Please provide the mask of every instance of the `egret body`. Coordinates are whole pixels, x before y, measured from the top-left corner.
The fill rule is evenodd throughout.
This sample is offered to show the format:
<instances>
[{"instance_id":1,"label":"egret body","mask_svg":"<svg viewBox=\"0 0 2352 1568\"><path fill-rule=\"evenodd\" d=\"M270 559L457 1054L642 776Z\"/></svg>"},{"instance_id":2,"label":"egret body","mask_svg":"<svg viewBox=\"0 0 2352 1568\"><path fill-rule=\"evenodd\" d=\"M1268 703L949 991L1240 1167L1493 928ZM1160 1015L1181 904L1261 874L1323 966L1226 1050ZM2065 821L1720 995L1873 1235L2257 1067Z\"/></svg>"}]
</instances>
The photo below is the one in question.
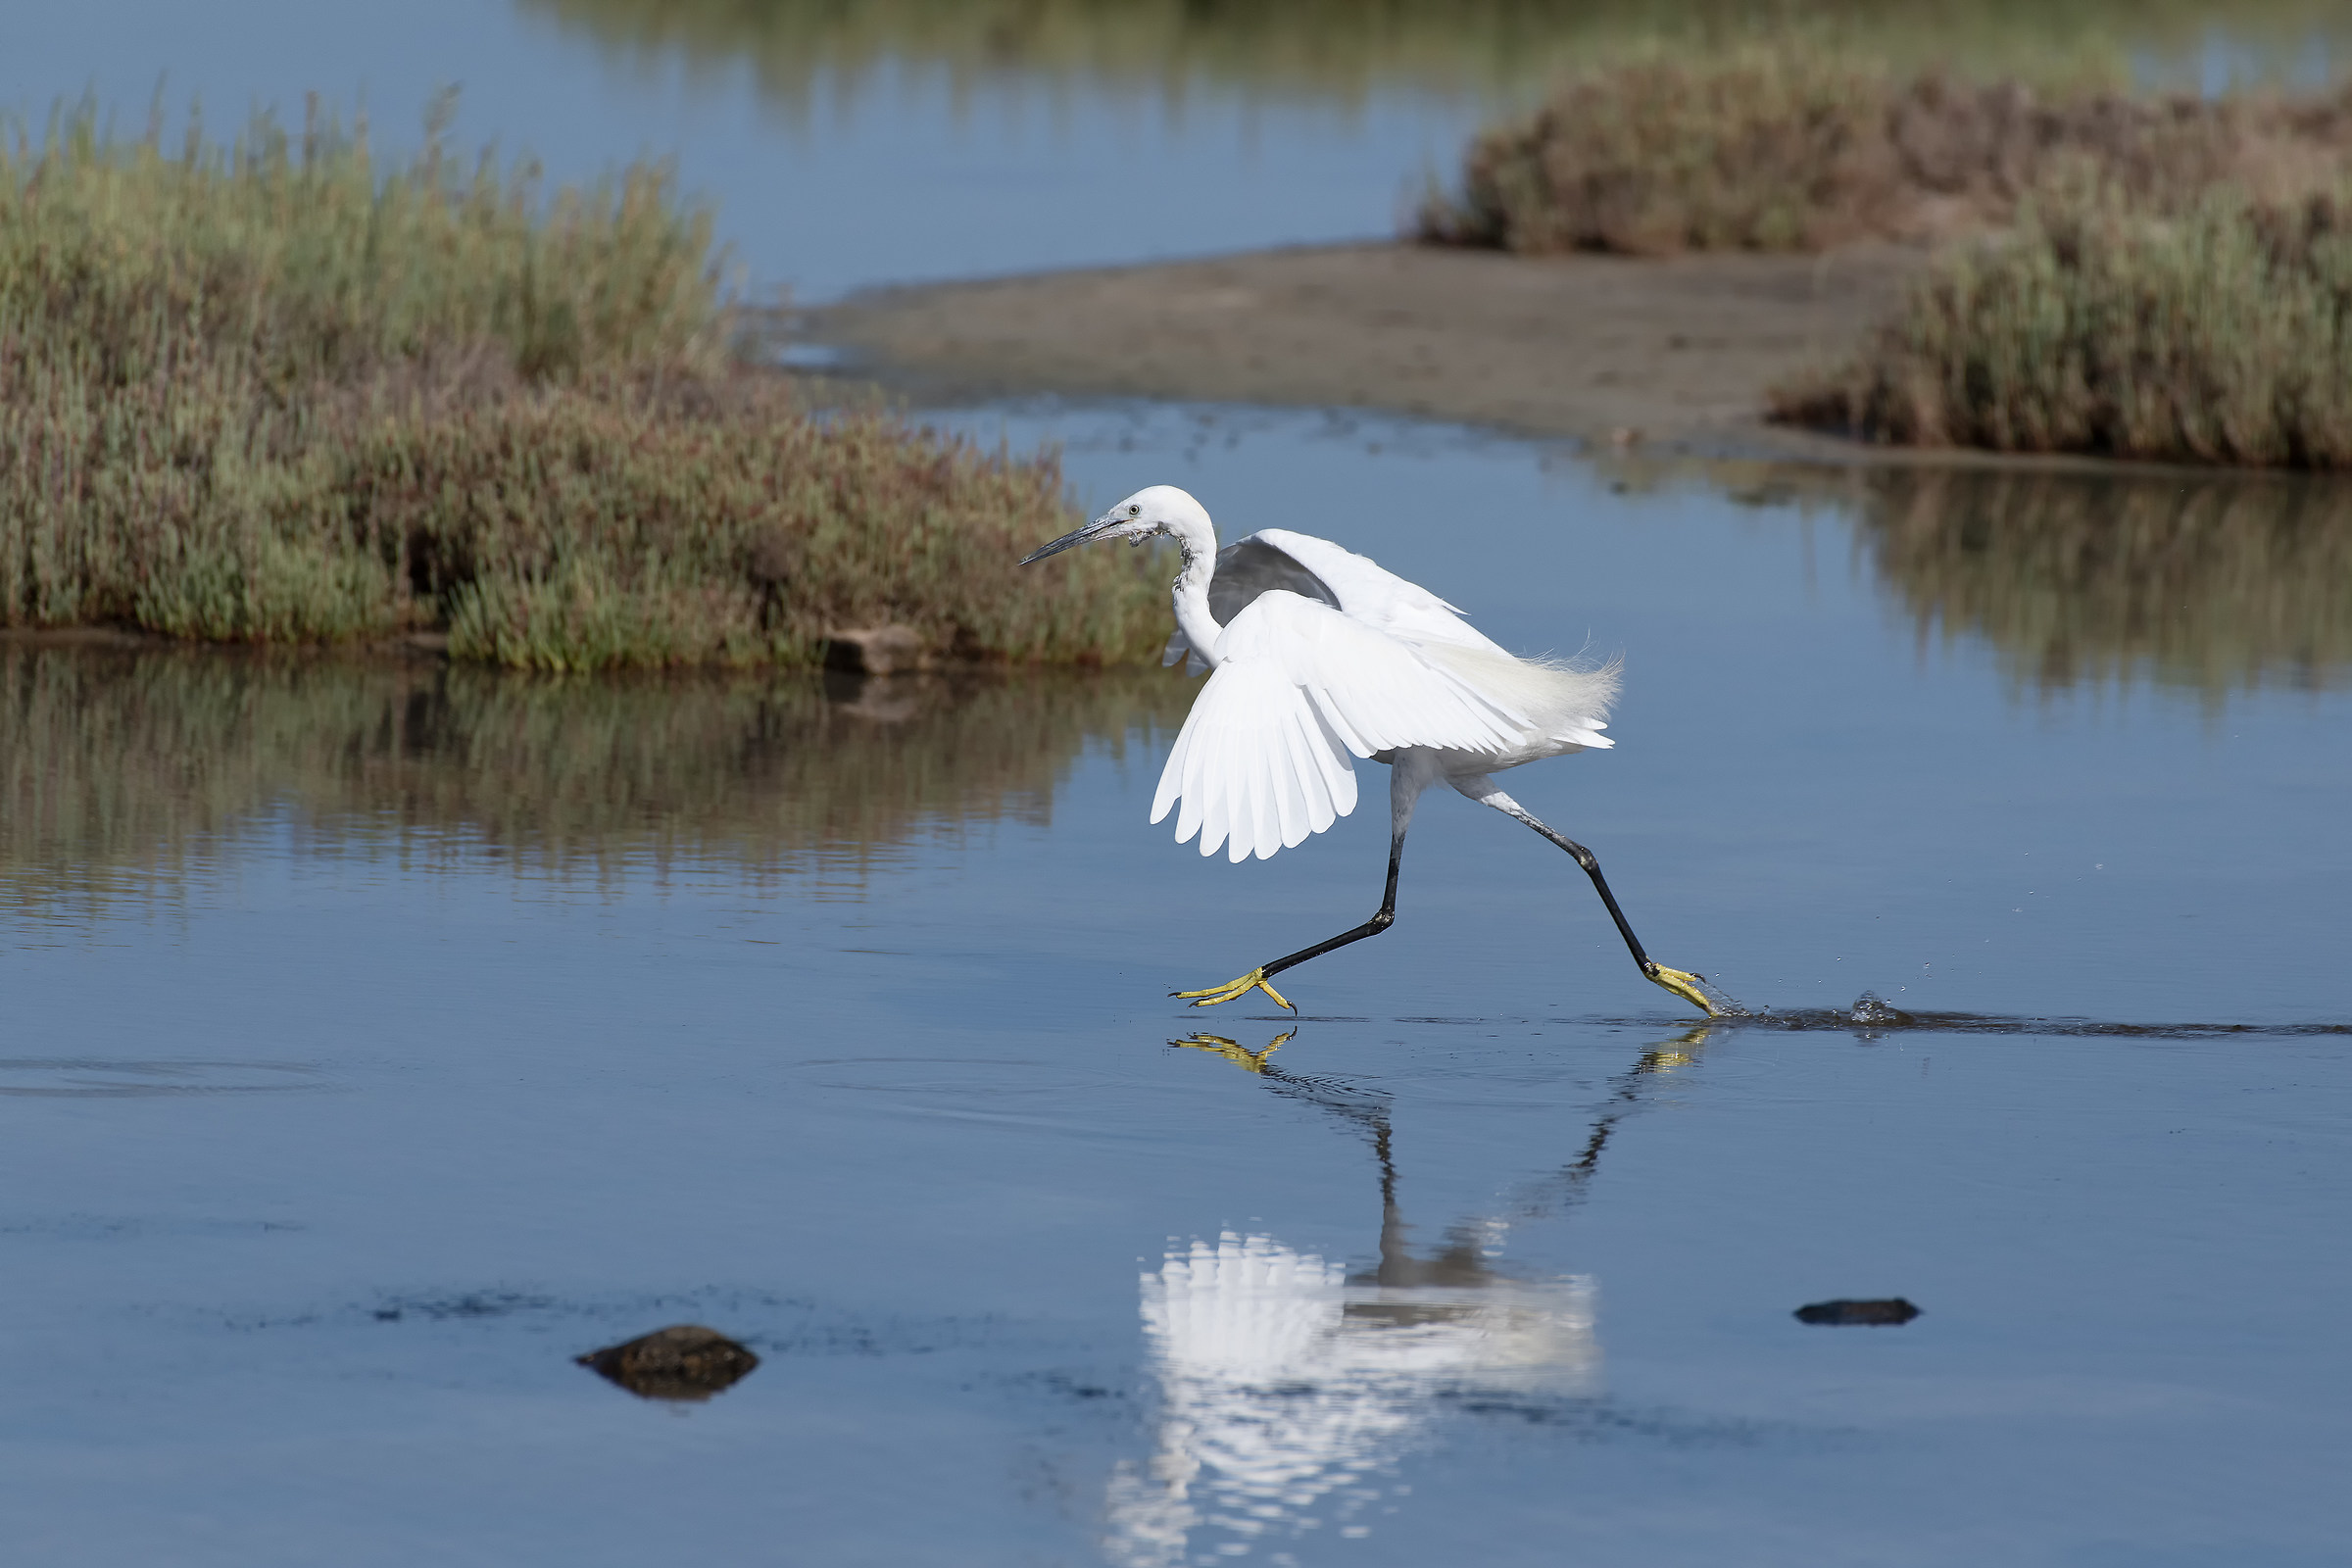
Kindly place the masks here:
<instances>
[{"instance_id":1,"label":"egret body","mask_svg":"<svg viewBox=\"0 0 2352 1568\"><path fill-rule=\"evenodd\" d=\"M1264 858L1329 827L1357 805L1354 758L1391 765L1392 837L1383 904L1364 924L1203 991L1174 993L1203 1007L1260 990L1288 1008L1270 978L1326 952L1382 933L1394 923L1402 843L1421 794L1439 781L1523 823L1573 857L1588 875L1645 978L1714 1014L1698 976L1658 964L1644 953L1590 851L1540 821L1494 783L1493 773L1532 761L1614 744L1600 733L1619 682L1616 667L1587 668L1515 657L1471 627L1452 605L1336 544L1284 529L1264 529L1219 552L1210 515L1187 491L1165 485L1144 488L1095 520L1030 554L1024 564L1088 542L1172 537L1183 557L1172 593L1177 626L1163 660L1211 672L1177 738L1154 798L1152 823L1177 810L1177 842L1199 837L1200 854Z\"/></svg>"}]
</instances>

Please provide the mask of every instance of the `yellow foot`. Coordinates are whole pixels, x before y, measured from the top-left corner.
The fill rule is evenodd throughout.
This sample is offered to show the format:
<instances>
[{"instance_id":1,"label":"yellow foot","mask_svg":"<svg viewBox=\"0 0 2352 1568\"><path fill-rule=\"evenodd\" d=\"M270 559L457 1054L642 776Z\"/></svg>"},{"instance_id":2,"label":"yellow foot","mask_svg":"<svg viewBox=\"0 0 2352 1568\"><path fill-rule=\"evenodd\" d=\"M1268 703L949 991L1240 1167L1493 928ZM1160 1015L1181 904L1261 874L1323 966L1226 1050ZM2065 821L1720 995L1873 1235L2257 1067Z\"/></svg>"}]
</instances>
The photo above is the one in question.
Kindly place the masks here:
<instances>
[{"instance_id":1,"label":"yellow foot","mask_svg":"<svg viewBox=\"0 0 2352 1568\"><path fill-rule=\"evenodd\" d=\"M1699 1007L1710 1016L1721 1016L1719 1009L1702 988L1702 977L1659 964L1652 960L1643 971L1652 982Z\"/></svg>"},{"instance_id":2,"label":"yellow foot","mask_svg":"<svg viewBox=\"0 0 2352 1568\"><path fill-rule=\"evenodd\" d=\"M1268 981L1265 970L1260 967L1228 983L1200 991L1170 993L1172 997L1188 1000L1196 1007L1208 1006L1236 1000L1254 990L1261 990L1279 1005L1296 1013L1296 1006L1274 989Z\"/></svg>"},{"instance_id":3,"label":"yellow foot","mask_svg":"<svg viewBox=\"0 0 2352 1568\"><path fill-rule=\"evenodd\" d=\"M1261 1074L1267 1071L1267 1059L1273 1052L1293 1038L1296 1029L1280 1035L1267 1046L1256 1052L1250 1052L1234 1040L1199 1032L1188 1038L1168 1042L1173 1046L1215 1052L1251 1072Z\"/></svg>"}]
</instances>

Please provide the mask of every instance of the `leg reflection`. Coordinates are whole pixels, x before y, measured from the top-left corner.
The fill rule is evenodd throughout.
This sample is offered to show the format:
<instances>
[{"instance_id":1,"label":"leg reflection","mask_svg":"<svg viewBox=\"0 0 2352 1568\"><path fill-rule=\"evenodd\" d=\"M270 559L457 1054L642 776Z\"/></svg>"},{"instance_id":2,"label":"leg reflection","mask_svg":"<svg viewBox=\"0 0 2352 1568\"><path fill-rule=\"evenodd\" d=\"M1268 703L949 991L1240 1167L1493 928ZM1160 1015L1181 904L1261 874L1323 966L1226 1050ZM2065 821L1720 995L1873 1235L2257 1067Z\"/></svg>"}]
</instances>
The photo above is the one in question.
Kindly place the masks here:
<instances>
[{"instance_id":1,"label":"leg reflection","mask_svg":"<svg viewBox=\"0 0 2352 1568\"><path fill-rule=\"evenodd\" d=\"M1263 1075L1269 1071L1267 1060L1274 1052L1293 1038L1298 1031L1294 1029L1280 1035L1259 1051L1251 1052L1226 1037L1198 1033L1184 1039L1171 1039L1168 1043L1175 1047L1204 1050L1219 1054L1251 1072Z\"/></svg>"},{"instance_id":2,"label":"leg reflection","mask_svg":"<svg viewBox=\"0 0 2352 1568\"><path fill-rule=\"evenodd\" d=\"M1509 1270L1501 1255L1513 1219L1582 1196L1617 1124L1639 1104L1647 1086L1690 1063L1707 1036L1703 1027L1662 1042L1612 1082L1610 1096L1573 1157L1504 1218L1471 1214L1445 1229L1435 1247L1413 1247L1389 1096L1375 1087L1286 1071L1270 1058L1296 1036L1289 1030L1254 1050L1225 1036L1199 1034L1169 1044L1225 1058L1284 1097L1313 1104L1367 1140L1378 1179L1380 1221L1372 1265L1350 1271L1342 1260L1289 1246L1274 1235L1228 1233L1173 1250L1139 1282L1146 1342L1162 1396L1152 1456L1121 1465L1109 1488L1110 1559L1129 1568L1168 1568L1248 1545L1251 1555L1281 1551L1287 1538L1370 1523L1390 1491L1388 1476L1450 1400L1537 1401L1549 1410L1574 1410L1597 1391L1600 1366L1591 1279Z\"/></svg>"}]
</instances>

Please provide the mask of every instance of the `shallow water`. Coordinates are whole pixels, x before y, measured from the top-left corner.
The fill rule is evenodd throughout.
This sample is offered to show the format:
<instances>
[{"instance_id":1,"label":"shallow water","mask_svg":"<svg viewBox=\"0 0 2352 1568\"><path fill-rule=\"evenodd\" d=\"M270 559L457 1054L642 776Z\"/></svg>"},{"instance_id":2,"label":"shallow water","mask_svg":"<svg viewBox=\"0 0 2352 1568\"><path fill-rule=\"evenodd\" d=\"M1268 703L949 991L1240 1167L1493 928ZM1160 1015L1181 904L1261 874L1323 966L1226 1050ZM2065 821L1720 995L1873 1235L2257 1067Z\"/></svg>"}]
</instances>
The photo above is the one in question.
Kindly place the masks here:
<instances>
[{"instance_id":1,"label":"shallow water","mask_svg":"<svg viewBox=\"0 0 2352 1568\"><path fill-rule=\"evenodd\" d=\"M1426 172L1448 168L1494 98L1476 91L1264 92L1211 77L1166 94L1128 83L975 74L916 51L810 73L786 95L764 86L759 65L729 52L640 47L554 8L438 0L322 12L297 0L98 0L11 18L9 50L0 53L0 108L37 123L52 102L89 90L133 130L158 93L173 121L194 101L217 132L234 132L249 107L270 107L299 123L306 91L344 111L367 110L376 145L399 154L414 148L435 93L460 88L453 142L533 154L557 179L589 180L641 155L674 160L684 189L716 205L720 230L755 296L782 288L806 304L877 283L1158 259L1272 245L1387 237Z\"/></svg>"},{"instance_id":2,"label":"shallow water","mask_svg":"<svg viewBox=\"0 0 2352 1568\"><path fill-rule=\"evenodd\" d=\"M1636 974L1571 865L1492 812L1433 798L1413 832L1397 929L1296 974L1301 1019L1164 1000L1356 921L1376 900L1384 836L1375 808L1265 865L1204 861L1142 820L1188 685L1169 674L866 683L805 678L545 682L434 666L0 644L0 1330L14 1354L0 1424L0 1539L22 1564L941 1563L2315 1564L2339 1558L2352 1355L2337 1328L2346 1178L2352 638L2341 492L2314 485L1736 475L1714 488L1444 429L1235 411L1030 407L947 416L983 439L1060 440L1087 502L1165 479L1198 489L1233 532L1278 522L1333 535L1460 602L1508 644L1627 655L1618 749L1515 774L1514 793L1598 852L1647 943L1762 1012L1706 1029ZM855 72L633 39L630 7L122 3L13 17L0 98L32 109L86 85L118 107L200 95L220 125L252 101L365 100L394 147L439 85L464 84L458 136L536 149L563 178L672 151L761 286L821 296L872 282L1371 235L1515 79L1205 68L1151 83L1101 65L998 72L896 36ZM708 1404L640 1401L570 1359L662 1325L700 1320L750 1344L763 1364ZM1797 1307L1898 1296L1924 1310L1900 1328L1810 1327Z\"/></svg>"},{"instance_id":3,"label":"shallow water","mask_svg":"<svg viewBox=\"0 0 2352 1568\"><path fill-rule=\"evenodd\" d=\"M1834 498L1618 481L1533 446L1404 425L1200 410L1021 409L957 416L984 437L1059 434L1086 501L1164 478L1196 488L1234 531L1280 521L1325 530L1457 600L1507 643L1627 655L1618 750L1522 769L1513 791L1596 850L1650 947L1770 1014L1707 1029L1634 972L1574 867L1515 825L1452 798L1428 801L1409 845L1398 927L1293 974L1301 1019L1164 1000L1361 919L1381 873L1376 810L1261 865L1204 861L1142 820L1187 684L1166 673L993 682L532 681L419 667L6 647L0 742L6 784L0 1330L15 1348L0 1479L12 1561L46 1564L1335 1562L2318 1564L2338 1554L2352 1358L2335 1327L2351 1086L2340 942L2352 905L2342 804L2352 762L2343 611L2296 592L2340 538L2252 528L2171 644L2142 648L2091 576L2058 661L1999 518L2082 505L2034 490ZM745 1341L763 1364L708 1404L644 1402L569 1358L682 1320ZM1900 1296L1924 1310L1900 1328L1806 1326L1804 1304ZM2242 630L2284 603L2293 658ZM1866 987L1909 1018L1850 1011Z\"/></svg>"}]
</instances>

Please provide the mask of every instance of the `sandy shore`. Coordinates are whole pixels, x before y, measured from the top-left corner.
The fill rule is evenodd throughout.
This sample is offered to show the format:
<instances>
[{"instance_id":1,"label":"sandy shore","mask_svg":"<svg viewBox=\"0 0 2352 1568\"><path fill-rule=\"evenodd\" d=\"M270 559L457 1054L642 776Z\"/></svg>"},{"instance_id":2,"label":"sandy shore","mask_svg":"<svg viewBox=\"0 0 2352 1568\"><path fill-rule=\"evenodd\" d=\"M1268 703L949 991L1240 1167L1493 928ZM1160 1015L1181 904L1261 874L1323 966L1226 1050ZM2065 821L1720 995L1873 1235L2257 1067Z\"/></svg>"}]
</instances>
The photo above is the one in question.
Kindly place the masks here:
<instances>
[{"instance_id":1,"label":"sandy shore","mask_svg":"<svg viewBox=\"0 0 2352 1568\"><path fill-rule=\"evenodd\" d=\"M1763 423L1766 389L1807 364L1840 355L1892 305L1924 254L1907 246L1869 246L1821 256L1697 255L1659 261L1593 256L1528 258L1396 243L1257 253L1208 260L903 288L870 293L798 318L797 335L841 348L850 367L925 403L1042 393L1355 407L1696 457L1775 457L1850 462L1886 454Z\"/></svg>"}]
</instances>

